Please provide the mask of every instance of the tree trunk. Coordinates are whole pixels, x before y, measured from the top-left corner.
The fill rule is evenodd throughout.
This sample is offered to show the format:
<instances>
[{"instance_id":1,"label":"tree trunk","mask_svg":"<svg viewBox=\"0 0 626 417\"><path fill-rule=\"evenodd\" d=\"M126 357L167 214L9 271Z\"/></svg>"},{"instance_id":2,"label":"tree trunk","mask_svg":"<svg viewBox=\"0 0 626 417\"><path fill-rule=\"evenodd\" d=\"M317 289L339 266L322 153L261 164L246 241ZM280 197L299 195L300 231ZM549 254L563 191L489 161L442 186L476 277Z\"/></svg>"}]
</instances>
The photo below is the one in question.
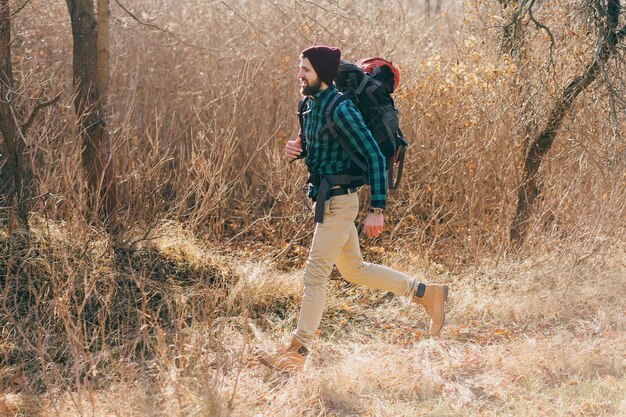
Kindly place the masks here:
<instances>
[{"instance_id":1,"label":"tree trunk","mask_svg":"<svg viewBox=\"0 0 626 417\"><path fill-rule=\"evenodd\" d=\"M108 104L107 99L109 88L109 23L110 15L109 0L97 0L97 14L98 34L97 43L98 49L97 82L102 108L102 119L106 117ZM105 196L104 202L110 231L117 226L117 221L113 217L118 206L117 191L115 179L115 167L113 157L113 152L111 139L106 125L104 125L102 141L102 152L105 158L105 171L103 175Z\"/></svg>"},{"instance_id":2,"label":"tree trunk","mask_svg":"<svg viewBox=\"0 0 626 417\"><path fill-rule=\"evenodd\" d=\"M540 189L538 185L539 171L542 160L552 146L556 134L562 123L563 119L572 106L574 99L596 79L603 66L614 52L617 44L626 34L626 27L616 31L620 10L619 0L609 0L607 9L608 17L606 21L608 26L599 37L599 50L597 54L581 75L577 77L569 83L550 113L546 127L538 136L531 145L525 160L523 175L524 179L518 189L518 202L515 216L510 233L510 240L518 246L522 244L526 237L528 223L533 205L540 193Z\"/></svg>"},{"instance_id":3,"label":"tree trunk","mask_svg":"<svg viewBox=\"0 0 626 417\"><path fill-rule=\"evenodd\" d=\"M29 230L28 217L30 200L32 189L34 185L29 155L26 151L26 142L13 107L13 103L17 97L14 93L14 84L11 60L11 45L10 14L8 0L0 0L0 131L3 137L6 150L6 160L0 175L0 201L9 208L17 206L17 219L20 227ZM10 217L12 210L8 210Z\"/></svg>"},{"instance_id":4,"label":"tree trunk","mask_svg":"<svg viewBox=\"0 0 626 417\"><path fill-rule=\"evenodd\" d=\"M82 161L89 189L91 208L107 227L115 224L113 217L117 204L110 139L106 127L106 95L108 80L107 44L108 26L108 1L98 1L98 21L95 14L93 0L66 0L71 20L73 39L73 80L76 93L74 104L75 110L79 118L83 140ZM101 39L98 35L102 29Z\"/></svg>"}]
</instances>

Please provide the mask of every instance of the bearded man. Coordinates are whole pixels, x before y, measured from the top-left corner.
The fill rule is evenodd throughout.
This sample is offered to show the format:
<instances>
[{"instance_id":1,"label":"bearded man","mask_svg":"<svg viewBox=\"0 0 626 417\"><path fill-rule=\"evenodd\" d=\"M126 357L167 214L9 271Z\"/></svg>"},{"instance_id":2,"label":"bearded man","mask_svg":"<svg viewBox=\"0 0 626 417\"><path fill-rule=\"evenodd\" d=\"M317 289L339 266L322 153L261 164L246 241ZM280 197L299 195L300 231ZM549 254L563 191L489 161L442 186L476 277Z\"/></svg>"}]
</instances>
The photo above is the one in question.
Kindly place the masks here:
<instances>
[{"instance_id":1,"label":"bearded man","mask_svg":"<svg viewBox=\"0 0 626 417\"><path fill-rule=\"evenodd\" d=\"M313 200L316 226L304 274L304 291L297 328L289 345L276 353L259 352L259 360L267 366L290 371L302 369L320 323L324 306L328 280L335 264L344 279L350 282L412 298L414 302L423 306L431 319L430 334L438 335L444 323L448 286L423 283L403 273L375 264L364 262L360 250L358 233L354 222L359 212L358 188L364 185L363 176L345 150L324 126L326 111L339 93L332 82L338 74L341 53L339 49L322 45L306 48L301 54L298 75L302 96L308 96L302 114L302 128L298 137L287 142L284 153L289 160L304 158L309 172L308 196ZM331 116L337 132L344 137L351 147L367 164L367 182L370 187L370 208L364 223L364 232L371 238L381 235L384 225L384 210L386 206L386 172L385 159L358 110L351 100L342 100L335 108Z\"/></svg>"}]
</instances>

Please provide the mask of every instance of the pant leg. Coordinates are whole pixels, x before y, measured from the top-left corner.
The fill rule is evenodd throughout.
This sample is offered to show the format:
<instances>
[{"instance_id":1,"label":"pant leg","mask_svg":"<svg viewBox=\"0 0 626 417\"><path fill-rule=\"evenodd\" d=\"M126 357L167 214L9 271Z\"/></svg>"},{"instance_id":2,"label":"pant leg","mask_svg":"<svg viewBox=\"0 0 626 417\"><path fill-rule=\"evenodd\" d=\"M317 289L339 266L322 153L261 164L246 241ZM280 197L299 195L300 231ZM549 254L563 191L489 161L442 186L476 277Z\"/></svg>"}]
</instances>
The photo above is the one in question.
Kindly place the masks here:
<instances>
[{"instance_id":1,"label":"pant leg","mask_svg":"<svg viewBox=\"0 0 626 417\"><path fill-rule=\"evenodd\" d=\"M367 286L367 287L391 292L397 295L403 296L407 296L411 294L415 291L417 284L416 280L403 273L380 265L364 262L360 251L358 233L354 224L352 224L348 240L342 249L336 261L336 264L340 272L345 279L350 282Z\"/></svg>"},{"instance_id":2,"label":"pant leg","mask_svg":"<svg viewBox=\"0 0 626 417\"><path fill-rule=\"evenodd\" d=\"M315 336L315 332L319 326L323 311L328 279L339 254L349 238L358 212L358 198L357 193L333 197L326 203L323 223L317 223L304 273L304 291L298 324L294 337L297 341L306 347L310 346Z\"/></svg>"}]
</instances>

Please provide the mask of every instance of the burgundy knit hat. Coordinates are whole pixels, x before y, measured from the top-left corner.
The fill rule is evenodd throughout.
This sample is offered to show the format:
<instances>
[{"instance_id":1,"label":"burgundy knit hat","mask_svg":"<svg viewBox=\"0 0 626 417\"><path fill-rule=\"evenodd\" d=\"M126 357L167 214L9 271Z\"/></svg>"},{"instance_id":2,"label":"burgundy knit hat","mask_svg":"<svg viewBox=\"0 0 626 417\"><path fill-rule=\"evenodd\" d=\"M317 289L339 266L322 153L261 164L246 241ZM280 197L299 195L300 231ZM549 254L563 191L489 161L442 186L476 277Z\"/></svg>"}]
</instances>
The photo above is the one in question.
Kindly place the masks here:
<instances>
[{"instance_id":1,"label":"burgundy knit hat","mask_svg":"<svg viewBox=\"0 0 626 417\"><path fill-rule=\"evenodd\" d=\"M341 54L341 51L337 48L321 45L315 45L317 46L312 46L302 51L302 58L308 58L321 81L325 82L328 85L332 85L333 81L338 73Z\"/></svg>"}]
</instances>

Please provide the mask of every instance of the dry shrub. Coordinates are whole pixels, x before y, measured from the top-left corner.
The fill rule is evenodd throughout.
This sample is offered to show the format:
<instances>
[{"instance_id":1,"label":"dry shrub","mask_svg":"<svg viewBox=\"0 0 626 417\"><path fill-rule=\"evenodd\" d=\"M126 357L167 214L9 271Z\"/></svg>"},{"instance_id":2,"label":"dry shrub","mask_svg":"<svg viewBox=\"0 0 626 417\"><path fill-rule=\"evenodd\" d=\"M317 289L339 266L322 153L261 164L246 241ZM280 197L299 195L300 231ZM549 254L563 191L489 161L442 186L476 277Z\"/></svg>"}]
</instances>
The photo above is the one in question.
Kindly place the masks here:
<instances>
[{"instance_id":1,"label":"dry shrub","mask_svg":"<svg viewBox=\"0 0 626 417\"><path fill-rule=\"evenodd\" d=\"M217 307L226 297L227 270L217 257L205 252L200 263L189 239L184 245L184 250L176 249L176 235L170 234L166 248L158 246L113 250L107 237L94 231L85 236L69 236L62 226L45 221L40 229L35 225L32 234L3 235L1 241L2 255L0 259L2 298L1 313L7 343L3 344L1 360L5 370L13 370L2 378L3 387L18 387L36 390L53 386L79 386L97 384L102 371L109 369L120 359L142 362L153 356L163 330L183 329L188 321L210 322L212 314L221 309Z\"/></svg>"},{"instance_id":2,"label":"dry shrub","mask_svg":"<svg viewBox=\"0 0 626 417\"><path fill-rule=\"evenodd\" d=\"M593 56L594 40L590 12L582 2L566 8L559 2L542 5L533 15L551 29L556 41L552 48L545 31L525 30L513 55L502 52L501 21L512 13L496 4L477 2L459 8L449 4L442 16L425 19L422 8L410 2L381 3L375 6L343 1L326 7L312 3L301 7L290 2L223 2L210 5L197 1L179 4L161 0L148 0L133 4L132 12L143 20L174 32L177 37L140 25L113 3L110 120L122 205L121 222L127 227L147 228L164 218L179 220L211 242L248 243L252 239L265 242L277 257L294 257L293 246L306 246L310 236L303 224L309 219L299 189L305 178L302 164L287 164L282 157L282 144L296 133L297 67L299 50L311 43L328 43L342 47L344 59L353 60L366 55L385 55L399 67L403 77L395 100L402 113L403 130L411 142L403 187L392 195L388 219L394 226L385 243L414 248L417 241L428 256L451 263L507 250L526 148L543 126L563 86L580 73ZM597 246L624 234L623 139L624 117L601 79L577 100L541 170L542 193L529 226L528 249L541 242L583 241L584 246ZM49 109L35 132L38 175L50 217L67 220L83 209L85 194L78 161L80 146L66 94L65 110ZM63 1L45 5L32 8L15 18L16 27L26 33L15 47L19 78L44 86L49 95L69 84L69 23ZM618 90L621 62L614 60L606 67L607 75ZM45 32L45 44L35 42Z\"/></svg>"}]
</instances>

